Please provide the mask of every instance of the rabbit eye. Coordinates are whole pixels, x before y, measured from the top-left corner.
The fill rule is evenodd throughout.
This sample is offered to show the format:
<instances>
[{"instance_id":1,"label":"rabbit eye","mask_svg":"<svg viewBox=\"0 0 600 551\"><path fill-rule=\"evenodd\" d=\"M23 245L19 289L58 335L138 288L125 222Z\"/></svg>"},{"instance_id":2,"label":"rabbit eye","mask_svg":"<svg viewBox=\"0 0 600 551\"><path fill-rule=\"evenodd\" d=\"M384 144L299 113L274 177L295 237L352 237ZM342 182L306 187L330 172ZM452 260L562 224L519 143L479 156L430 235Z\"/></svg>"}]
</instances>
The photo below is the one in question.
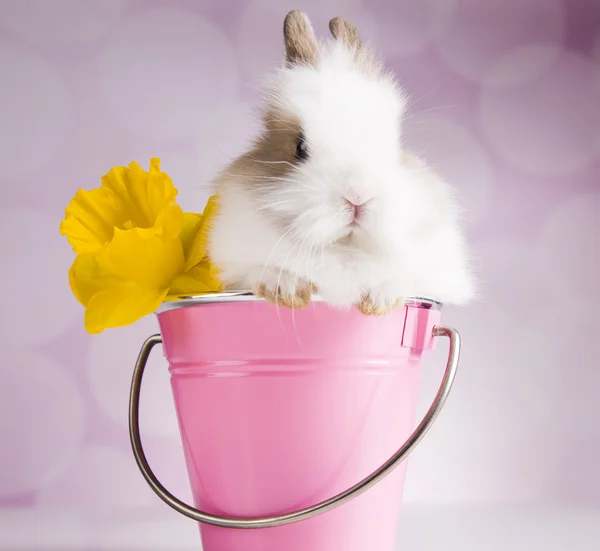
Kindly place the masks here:
<instances>
[{"instance_id":1,"label":"rabbit eye","mask_svg":"<svg viewBox=\"0 0 600 551\"><path fill-rule=\"evenodd\" d=\"M308 159L308 149L303 133L300 133L297 138L296 147L296 153L295 155L297 160L303 161Z\"/></svg>"}]
</instances>

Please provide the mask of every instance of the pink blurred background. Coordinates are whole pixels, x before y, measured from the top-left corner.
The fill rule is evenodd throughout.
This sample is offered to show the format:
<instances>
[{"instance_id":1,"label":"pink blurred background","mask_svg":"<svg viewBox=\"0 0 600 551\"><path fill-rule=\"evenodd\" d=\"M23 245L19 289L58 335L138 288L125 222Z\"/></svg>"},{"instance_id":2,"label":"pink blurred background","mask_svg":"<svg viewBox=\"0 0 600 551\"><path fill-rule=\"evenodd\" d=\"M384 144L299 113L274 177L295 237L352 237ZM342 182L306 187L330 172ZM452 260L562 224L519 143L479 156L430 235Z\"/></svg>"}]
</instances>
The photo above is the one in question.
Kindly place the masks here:
<instances>
[{"instance_id":1,"label":"pink blurred background","mask_svg":"<svg viewBox=\"0 0 600 551\"><path fill-rule=\"evenodd\" d=\"M282 20L289 8L305 9L321 35L333 15L348 16L384 55L413 99L404 134L409 145L427 158L460 192L481 271L482 300L471 308L445 308L443 321L460 329L464 346L459 378L445 412L411 459L405 496L407 521L400 521L400 540L412 549L452 548L505 549L521 533L531 549L597 550L600 502L600 367L596 318L600 300L600 8L598 0L172 0L0 0L0 251L3 294L0 340L4 357L0 369L0 549L191 549L199 546L195 525L167 509L144 484L130 452L126 425L129 378L140 344L157 329L154 318L92 338L83 331L82 309L71 295L66 278L73 254L58 230L65 206L78 188L92 188L111 166L158 157L178 188L184 210L202 210L209 178L253 137L258 78L282 59ZM151 461L164 482L184 499L190 499L165 364L158 356L151 362L142 405L142 423ZM441 347L428 358L421 408L424 412L441 376L445 350ZM578 530L578 543L566 531Z\"/></svg>"}]
</instances>

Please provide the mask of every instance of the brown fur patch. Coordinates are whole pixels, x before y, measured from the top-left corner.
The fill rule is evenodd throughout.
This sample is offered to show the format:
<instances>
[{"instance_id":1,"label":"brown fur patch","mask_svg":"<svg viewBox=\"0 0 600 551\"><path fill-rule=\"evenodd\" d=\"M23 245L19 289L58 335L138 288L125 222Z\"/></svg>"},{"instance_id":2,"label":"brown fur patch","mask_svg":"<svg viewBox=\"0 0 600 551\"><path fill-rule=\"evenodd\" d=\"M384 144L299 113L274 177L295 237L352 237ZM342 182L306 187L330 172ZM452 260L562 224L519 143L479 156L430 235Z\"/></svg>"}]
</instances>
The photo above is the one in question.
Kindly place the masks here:
<instances>
[{"instance_id":1,"label":"brown fur patch","mask_svg":"<svg viewBox=\"0 0 600 551\"><path fill-rule=\"evenodd\" d=\"M343 42L348 46L358 51L363 48L363 44L356 27L347 20L340 17L335 17L330 21L329 26L332 36L337 40Z\"/></svg>"},{"instance_id":2,"label":"brown fur patch","mask_svg":"<svg viewBox=\"0 0 600 551\"><path fill-rule=\"evenodd\" d=\"M379 59L371 49L364 45L357 29L352 23L345 19L340 17L335 17L330 21L329 26L330 31L334 39L342 43L352 52L354 52L354 60L358 68L367 76L378 78L382 73L382 66Z\"/></svg>"},{"instance_id":3,"label":"brown fur patch","mask_svg":"<svg viewBox=\"0 0 600 551\"><path fill-rule=\"evenodd\" d=\"M264 116L264 130L260 137L255 141L251 149L232 163L226 171L226 175L233 176L235 180L242 180L246 186L257 192L266 186L281 185L277 180L288 176L297 164L296 155L297 140L301 129L300 123L292 117L285 116L278 110L272 107L267 109Z\"/></svg>"},{"instance_id":4,"label":"brown fur patch","mask_svg":"<svg viewBox=\"0 0 600 551\"><path fill-rule=\"evenodd\" d=\"M282 294L281 290L279 289L275 292L270 291L265 285L261 284L252 292L259 298L264 298L269 302L275 305L295 309L303 308L309 306L311 301L311 288L305 287L298 289L294 295L290 295Z\"/></svg>"},{"instance_id":5,"label":"brown fur patch","mask_svg":"<svg viewBox=\"0 0 600 551\"><path fill-rule=\"evenodd\" d=\"M313 28L307 15L300 11L295 10L288 13L284 21L284 35L286 54L286 61L289 66L300 63L315 65L318 60L318 43Z\"/></svg>"},{"instance_id":6,"label":"brown fur patch","mask_svg":"<svg viewBox=\"0 0 600 551\"><path fill-rule=\"evenodd\" d=\"M362 314L379 316L386 315L397 309L403 307L404 303L403 298L398 298L394 303L384 304L375 303L369 295L367 295L356 305L358 309Z\"/></svg>"}]
</instances>

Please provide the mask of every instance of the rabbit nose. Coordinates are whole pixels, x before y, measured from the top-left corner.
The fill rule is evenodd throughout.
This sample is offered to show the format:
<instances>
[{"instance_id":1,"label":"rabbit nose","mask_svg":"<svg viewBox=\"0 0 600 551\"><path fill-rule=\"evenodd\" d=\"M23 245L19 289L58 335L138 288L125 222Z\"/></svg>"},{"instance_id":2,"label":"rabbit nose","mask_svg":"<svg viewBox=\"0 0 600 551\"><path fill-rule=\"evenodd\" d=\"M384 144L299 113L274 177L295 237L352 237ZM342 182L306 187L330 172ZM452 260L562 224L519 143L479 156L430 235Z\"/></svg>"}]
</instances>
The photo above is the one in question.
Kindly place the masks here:
<instances>
[{"instance_id":1,"label":"rabbit nose","mask_svg":"<svg viewBox=\"0 0 600 551\"><path fill-rule=\"evenodd\" d=\"M346 205L350 208L353 213L353 220L358 220L364 213L366 206L370 201L370 199L363 200L359 200L355 198L349 199L345 198Z\"/></svg>"}]
</instances>

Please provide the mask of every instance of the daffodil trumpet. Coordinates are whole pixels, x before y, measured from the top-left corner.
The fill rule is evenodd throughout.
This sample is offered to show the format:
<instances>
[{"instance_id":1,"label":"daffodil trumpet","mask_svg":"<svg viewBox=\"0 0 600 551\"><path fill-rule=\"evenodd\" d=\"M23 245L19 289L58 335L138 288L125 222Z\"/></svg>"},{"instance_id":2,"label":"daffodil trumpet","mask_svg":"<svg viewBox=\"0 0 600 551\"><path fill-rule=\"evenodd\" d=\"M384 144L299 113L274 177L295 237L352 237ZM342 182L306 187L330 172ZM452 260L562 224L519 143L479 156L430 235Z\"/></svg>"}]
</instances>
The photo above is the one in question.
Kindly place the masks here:
<instances>
[{"instance_id":1,"label":"daffodil trumpet","mask_svg":"<svg viewBox=\"0 0 600 551\"><path fill-rule=\"evenodd\" d=\"M207 256L207 243L211 220L217 211L218 196L211 196L202 214L184 212L176 202L178 192L169 176L160 170L160 159L152 158L147 172L137 163L114 167L101 179L101 186L87 191L79 190L66 208L60 231L67 239L76 255L69 272L69 284L74 295L85 308L84 327L90 333L101 333L104 329L126 326L155 311L164 300L174 295L189 295L222 290L217 270Z\"/></svg>"}]
</instances>

